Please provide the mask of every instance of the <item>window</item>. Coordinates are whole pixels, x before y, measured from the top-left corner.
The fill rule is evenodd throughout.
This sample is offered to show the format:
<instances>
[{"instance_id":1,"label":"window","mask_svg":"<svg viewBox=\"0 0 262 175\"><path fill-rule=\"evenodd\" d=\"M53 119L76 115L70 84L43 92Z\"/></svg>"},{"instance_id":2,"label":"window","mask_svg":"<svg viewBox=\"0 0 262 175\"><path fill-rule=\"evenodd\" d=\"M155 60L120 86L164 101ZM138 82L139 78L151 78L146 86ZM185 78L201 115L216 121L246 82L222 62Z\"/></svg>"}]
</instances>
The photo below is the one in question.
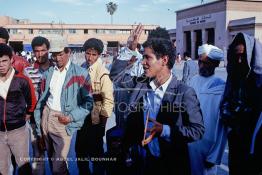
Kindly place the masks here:
<instances>
[{"instance_id":1,"label":"window","mask_svg":"<svg viewBox=\"0 0 262 175\"><path fill-rule=\"evenodd\" d=\"M39 34L62 34L63 32L63 30L59 29L40 29L39 32Z\"/></svg>"},{"instance_id":2,"label":"window","mask_svg":"<svg viewBox=\"0 0 262 175\"><path fill-rule=\"evenodd\" d=\"M117 32L117 30L111 29L97 29L96 32L98 34L116 34Z\"/></svg>"},{"instance_id":3,"label":"window","mask_svg":"<svg viewBox=\"0 0 262 175\"><path fill-rule=\"evenodd\" d=\"M150 30L146 30L144 31L147 36L151 31L152 30Z\"/></svg>"},{"instance_id":4,"label":"window","mask_svg":"<svg viewBox=\"0 0 262 175\"><path fill-rule=\"evenodd\" d=\"M84 34L88 34L88 29L84 29Z\"/></svg>"},{"instance_id":5,"label":"window","mask_svg":"<svg viewBox=\"0 0 262 175\"><path fill-rule=\"evenodd\" d=\"M16 29L10 29L10 34L18 34L18 30Z\"/></svg>"},{"instance_id":6,"label":"window","mask_svg":"<svg viewBox=\"0 0 262 175\"><path fill-rule=\"evenodd\" d=\"M33 29L27 29L29 30L29 34L33 34Z\"/></svg>"},{"instance_id":7,"label":"window","mask_svg":"<svg viewBox=\"0 0 262 175\"><path fill-rule=\"evenodd\" d=\"M71 34L75 34L76 33L76 29L70 29L67 31Z\"/></svg>"}]
</instances>

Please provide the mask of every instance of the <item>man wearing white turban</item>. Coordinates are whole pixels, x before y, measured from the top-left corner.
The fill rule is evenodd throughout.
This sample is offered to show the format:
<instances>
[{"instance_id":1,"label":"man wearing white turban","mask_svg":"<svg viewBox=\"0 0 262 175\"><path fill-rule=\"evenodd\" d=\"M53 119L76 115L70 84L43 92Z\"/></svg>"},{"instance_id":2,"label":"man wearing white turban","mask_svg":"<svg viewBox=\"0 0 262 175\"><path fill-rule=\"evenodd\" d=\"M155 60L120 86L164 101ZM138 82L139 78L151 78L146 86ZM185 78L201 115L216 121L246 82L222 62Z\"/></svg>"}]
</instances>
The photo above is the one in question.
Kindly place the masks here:
<instances>
[{"instance_id":1,"label":"man wearing white turban","mask_svg":"<svg viewBox=\"0 0 262 175\"><path fill-rule=\"evenodd\" d=\"M225 86L225 82L219 78L214 75L215 69L219 64L220 61L223 60L223 51L215 46L205 44L200 46L198 50L199 60L198 64L199 66L199 75L195 75L189 82L189 86L193 87L196 93L200 103L200 107L202 112L204 121L205 131L203 138L199 141L188 144L190 158L191 164L191 171L192 175L207 175L213 173L217 170L215 165L220 165L222 157L226 144L227 139L226 136L226 128L222 124L219 119L219 107L220 103L224 90Z\"/></svg>"}]
</instances>

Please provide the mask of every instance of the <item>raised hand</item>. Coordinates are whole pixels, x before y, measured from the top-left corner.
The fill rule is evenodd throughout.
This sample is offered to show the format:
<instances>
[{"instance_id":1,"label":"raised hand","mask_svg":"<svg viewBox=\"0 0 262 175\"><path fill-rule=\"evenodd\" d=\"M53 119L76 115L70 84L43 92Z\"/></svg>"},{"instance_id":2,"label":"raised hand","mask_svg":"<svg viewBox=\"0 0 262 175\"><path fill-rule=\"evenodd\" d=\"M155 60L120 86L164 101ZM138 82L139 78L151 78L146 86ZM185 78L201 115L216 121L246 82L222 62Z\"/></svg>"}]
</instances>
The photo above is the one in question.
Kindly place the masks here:
<instances>
[{"instance_id":1,"label":"raised hand","mask_svg":"<svg viewBox=\"0 0 262 175\"><path fill-rule=\"evenodd\" d=\"M143 30L143 26L140 22L139 25L133 30L132 31L128 39L127 44L128 48L131 50L135 51L139 42L139 39L142 33Z\"/></svg>"}]
</instances>

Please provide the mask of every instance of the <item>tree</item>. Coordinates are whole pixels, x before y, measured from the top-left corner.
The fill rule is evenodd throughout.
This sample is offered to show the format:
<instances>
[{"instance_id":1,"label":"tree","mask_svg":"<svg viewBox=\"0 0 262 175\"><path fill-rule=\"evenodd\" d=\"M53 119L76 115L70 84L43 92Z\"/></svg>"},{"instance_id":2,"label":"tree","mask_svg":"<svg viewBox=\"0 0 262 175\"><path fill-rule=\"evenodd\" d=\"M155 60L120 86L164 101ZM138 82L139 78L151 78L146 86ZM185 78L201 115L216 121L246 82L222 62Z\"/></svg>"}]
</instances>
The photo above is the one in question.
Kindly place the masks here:
<instances>
[{"instance_id":1,"label":"tree","mask_svg":"<svg viewBox=\"0 0 262 175\"><path fill-rule=\"evenodd\" d=\"M165 28L157 27L157 28L151 31L148 36L148 39L153 38L161 38L170 40L170 37L168 32Z\"/></svg>"},{"instance_id":2,"label":"tree","mask_svg":"<svg viewBox=\"0 0 262 175\"><path fill-rule=\"evenodd\" d=\"M116 3L110 2L106 4L107 10L107 11L111 16L111 24L113 24L113 15L117 9L117 5L118 6Z\"/></svg>"}]
</instances>

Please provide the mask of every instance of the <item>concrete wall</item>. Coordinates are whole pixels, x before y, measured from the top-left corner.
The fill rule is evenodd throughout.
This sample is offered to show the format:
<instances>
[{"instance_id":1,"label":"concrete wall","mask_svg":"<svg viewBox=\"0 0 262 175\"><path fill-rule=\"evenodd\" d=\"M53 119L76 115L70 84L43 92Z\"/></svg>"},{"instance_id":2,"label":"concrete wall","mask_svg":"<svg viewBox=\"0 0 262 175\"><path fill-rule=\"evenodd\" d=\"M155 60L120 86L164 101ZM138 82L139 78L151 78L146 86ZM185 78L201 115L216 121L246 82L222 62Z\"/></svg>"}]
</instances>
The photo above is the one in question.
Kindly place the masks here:
<instances>
[{"instance_id":1,"label":"concrete wall","mask_svg":"<svg viewBox=\"0 0 262 175\"><path fill-rule=\"evenodd\" d=\"M185 51L185 46L184 31L193 31L199 29L203 29L213 27L215 28L215 45L224 50L225 54L230 43L232 39L232 36L239 32L244 32L254 36L262 41L262 1L259 2L255 1L251 2L251 1L220 0L215 2L197 6L183 10L177 11L177 26L176 30L177 52L182 53ZM228 25L231 20L246 18L250 18L251 17L256 17L255 25L255 24L241 28L241 27L234 31L228 31ZM198 22L205 16L210 16L203 22ZM202 35L206 33L202 31Z\"/></svg>"},{"instance_id":2,"label":"concrete wall","mask_svg":"<svg viewBox=\"0 0 262 175\"><path fill-rule=\"evenodd\" d=\"M211 13L207 13L203 15L199 16L194 16L196 17L182 19L177 21L176 35L177 47L177 53L183 53L186 51L184 47L185 47L185 40L184 31L188 31L203 30L209 28L214 28L215 30L215 45L223 49L224 44L224 40L226 33L225 19L226 15L225 11L221 11L223 12ZM200 21L199 20L195 20L196 22L197 23L198 24L190 24L189 20L190 21L194 21L194 19L198 19L196 18L200 19ZM205 16L209 18L204 21L206 22L198 23L197 22L201 22L201 18L205 18ZM192 51L191 50L192 58L196 57ZM192 10L191 13L193 13Z\"/></svg>"}]
</instances>

